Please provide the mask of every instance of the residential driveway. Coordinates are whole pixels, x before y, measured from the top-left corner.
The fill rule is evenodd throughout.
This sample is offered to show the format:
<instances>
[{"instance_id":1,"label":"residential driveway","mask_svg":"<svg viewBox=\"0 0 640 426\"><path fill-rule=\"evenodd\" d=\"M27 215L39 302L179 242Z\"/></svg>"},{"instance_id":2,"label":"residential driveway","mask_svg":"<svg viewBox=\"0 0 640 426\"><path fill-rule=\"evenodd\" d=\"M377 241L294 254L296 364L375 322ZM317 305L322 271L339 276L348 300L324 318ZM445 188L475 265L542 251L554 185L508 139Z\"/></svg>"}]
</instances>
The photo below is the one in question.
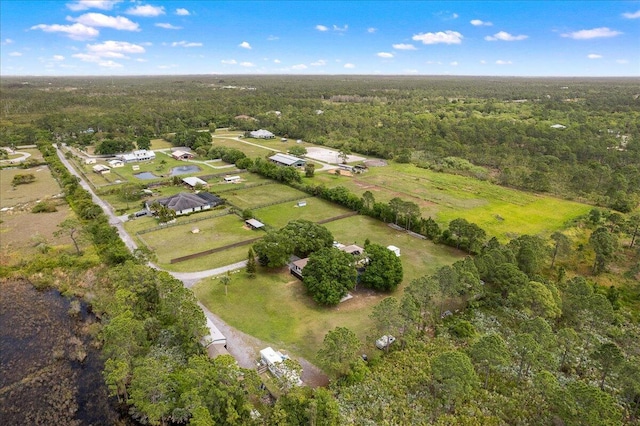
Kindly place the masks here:
<instances>
[{"instance_id":1,"label":"residential driveway","mask_svg":"<svg viewBox=\"0 0 640 426\"><path fill-rule=\"evenodd\" d=\"M240 366L246 368L255 368L259 355L259 350L270 345L252 336L246 334L228 325L203 305L198 303L206 316L212 320L215 325L227 339L227 348L237 361ZM79 178L80 185L90 193L94 203L100 206L109 218L109 223L116 228L120 237L132 252L138 246L124 228L122 220L116 216L108 204L102 201L95 193L89 184L76 171L65 157L61 150L57 149L58 156L70 173ZM202 279L246 267L246 261L236 263L219 268L196 272L183 273L166 271L176 278L182 281L186 288L190 288ZM324 386L328 385L328 377L317 367L302 357L296 357L303 367L302 380L310 387ZM149 264L155 269L161 270L155 264Z\"/></svg>"}]
</instances>

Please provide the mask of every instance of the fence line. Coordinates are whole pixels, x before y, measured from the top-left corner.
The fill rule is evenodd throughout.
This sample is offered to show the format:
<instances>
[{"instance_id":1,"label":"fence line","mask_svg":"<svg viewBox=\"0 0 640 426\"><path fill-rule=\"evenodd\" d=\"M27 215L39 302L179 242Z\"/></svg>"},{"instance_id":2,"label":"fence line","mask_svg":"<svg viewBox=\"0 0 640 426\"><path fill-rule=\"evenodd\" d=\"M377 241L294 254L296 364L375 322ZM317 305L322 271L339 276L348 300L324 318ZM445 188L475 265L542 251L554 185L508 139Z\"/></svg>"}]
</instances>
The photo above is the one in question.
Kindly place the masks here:
<instances>
[{"instance_id":1,"label":"fence line","mask_svg":"<svg viewBox=\"0 0 640 426\"><path fill-rule=\"evenodd\" d=\"M172 259L170 261L171 264L177 263L193 259L215 253L227 250L233 248L251 244L256 241L263 237L257 237L251 239L212 249Z\"/></svg>"},{"instance_id":2,"label":"fence line","mask_svg":"<svg viewBox=\"0 0 640 426\"><path fill-rule=\"evenodd\" d=\"M145 229L136 232L136 235L139 235L160 230L168 228L187 224L224 216L231 214L231 209L227 209L219 213L205 216L204 216L172 223L167 223L167 224Z\"/></svg>"}]
</instances>

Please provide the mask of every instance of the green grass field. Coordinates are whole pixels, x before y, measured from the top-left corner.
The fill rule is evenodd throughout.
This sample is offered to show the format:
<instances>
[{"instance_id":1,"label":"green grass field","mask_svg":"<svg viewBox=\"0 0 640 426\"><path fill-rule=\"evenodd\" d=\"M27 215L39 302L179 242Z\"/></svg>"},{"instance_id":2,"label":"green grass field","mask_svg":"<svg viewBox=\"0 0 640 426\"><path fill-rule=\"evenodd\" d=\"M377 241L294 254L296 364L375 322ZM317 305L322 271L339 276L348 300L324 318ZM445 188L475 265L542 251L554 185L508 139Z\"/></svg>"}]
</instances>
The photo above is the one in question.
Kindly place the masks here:
<instances>
[{"instance_id":1,"label":"green grass field","mask_svg":"<svg viewBox=\"0 0 640 426\"><path fill-rule=\"evenodd\" d=\"M265 271L261 269L255 279L249 279L243 271L233 274L231 283L228 287L228 297L224 293L224 288L218 279L205 279L193 288L198 299L232 326L268 342L276 347L281 347L314 361L326 333L337 326L347 327L354 331L362 341L372 343L369 315L373 307L381 300L389 295L360 289L354 292L354 298L335 307L327 308L318 306L306 294L301 282L289 274L287 268L276 271ZM366 217L356 216L327 224L337 241L363 244L367 236L372 242L387 245L392 243L402 249L401 258L405 272L404 284L391 295L400 298L404 287L411 279L431 273L441 266L462 258L462 253L399 233L385 225Z\"/></svg>"},{"instance_id":2,"label":"green grass field","mask_svg":"<svg viewBox=\"0 0 640 426\"><path fill-rule=\"evenodd\" d=\"M253 210L255 217L264 223L274 228L278 229L285 226L291 220L303 219L316 222L338 216L350 212L350 210L324 200L313 197L305 198L307 205L303 207L297 207L296 202L294 201L282 203L259 209Z\"/></svg>"},{"instance_id":3,"label":"green grass field","mask_svg":"<svg viewBox=\"0 0 640 426\"><path fill-rule=\"evenodd\" d=\"M273 202L283 201L295 198L298 199L304 199L308 197L308 194L285 185L276 183L268 185L226 192L224 194L224 198L241 209L250 209Z\"/></svg>"},{"instance_id":4,"label":"green grass field","mask_svg":"<svg viewBox=\"0 0 640 426\"><path fill-rule=\"evenodd\" d=\"M239 132L236 134L230 134L230 137L224 137L227 133L220 135L213 134L213 146L220 146L237 149L245 153L249 158L263 157L266 155L271 155L275 152L268 147L261 147L233 139L231 138L243 134ZM247 139L248 142L254 143L254 139ZM262 145L260 142L255 145Z\"/></svg>"}]
</instances>

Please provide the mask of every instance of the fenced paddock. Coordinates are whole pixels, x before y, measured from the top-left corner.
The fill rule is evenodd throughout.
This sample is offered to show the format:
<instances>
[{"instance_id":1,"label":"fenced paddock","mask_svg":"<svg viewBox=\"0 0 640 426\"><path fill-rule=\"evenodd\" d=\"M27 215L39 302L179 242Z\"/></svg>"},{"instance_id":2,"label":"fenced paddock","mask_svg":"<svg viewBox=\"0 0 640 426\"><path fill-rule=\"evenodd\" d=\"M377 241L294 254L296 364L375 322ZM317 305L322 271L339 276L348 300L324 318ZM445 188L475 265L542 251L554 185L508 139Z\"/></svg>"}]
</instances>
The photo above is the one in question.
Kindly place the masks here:
<instances>
[{"instance_id":1,"label":"fenced paddock","mask_svg":"<svg viewBox=\"0 0 640 426\"><path fill-rule=\"evenodd\" d=\"M231 204L241 209L251 209L260 207L270 203L278 203L287 200L303 199L309 196L303 192L285 185L276 183L272 185L253 187L232 191L224 192L224 198Z\"/></svg>"}]
</instances>

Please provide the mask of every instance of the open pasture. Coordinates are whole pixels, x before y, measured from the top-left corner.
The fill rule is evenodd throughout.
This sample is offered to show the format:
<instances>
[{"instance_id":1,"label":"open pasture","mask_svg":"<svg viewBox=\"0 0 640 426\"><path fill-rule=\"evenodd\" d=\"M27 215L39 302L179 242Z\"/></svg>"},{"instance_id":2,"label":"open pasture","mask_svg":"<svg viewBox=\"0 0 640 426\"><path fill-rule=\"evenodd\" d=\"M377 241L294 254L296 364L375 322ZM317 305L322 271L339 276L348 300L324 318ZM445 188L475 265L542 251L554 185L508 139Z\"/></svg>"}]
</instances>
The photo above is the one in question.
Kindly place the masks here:
<instances>
[{"instance_id":1,"label":"open pasture","mask_svg":"<svg viewBox=\"0 0 640 426\"><path fill-rule=\"evenodd\" d=\"M271 203L277 203L281 201L297 199L304 199L308 197L308 194L283 184L275 183L272 184L235 190L223 193L223 197L231 203L241 209L251 209Z\"/></svg>"},{"instance_id":2,"label":"open pasture","mask_svg":"<svg viewBox=\"0 0 640 426\"><path fill-rule=\"evenodd\" d=\"M173 271L176 264L170 266L170 260L176 258L224 246L262 236L262 232L249 230L238 216L231 214L190 223L184 223L145 233L138 236L148 247L156 253L159 265ZM127 229L135 232L139 226L147 229L155 225L155 220L146 218L142 220L138 220L127 222ZM222 265L208 265L200 269L207 269L234 263L225 250ZM243 249L244 256L236 261L245 259L248 246ZM198 232L194 233L195 228ZM208 213L200 213L204 215Z\"/></svg>"},{"instance_id":3,"label":"open pasture","mask_svg":"<svg viewBox=\"0 0 640 426\"><path fill-rule=\"evenodd\" d=\"M330 202L313 197L305 198L306 206L299 207L295 201L291 201L262 208L253 210L254 215L257 219L270 226L277 229L282 227L292 220L303 219L315 222L324 220L351 212L350 210Z\"/></svg>"},{"instance_id":4,"label":"open pasture","mask_svg":"<svg viewBox=\"0 0 640 426\"><path fill-rule=\"evenodd\" d=\"M400 233L373 219L361 216L355 216L326 224L337 240L345 244L354 243L363 244L366 237L372 242L385 245L394 244L402 249L401 257L405 274L403 285L392 294L378 293L365 289L359 289L353 292L353 298L334 307L320 307L307 295L302 282L291 275L286 267L274 272L260 268L256 279L251 279L242 271L232 274L227 297L219 279L205 279L194 287L195 296L212 311L217 313L223 320L235 327L274 345L314 360L326 333L338 326L347 327L355 332L362 341L372 342L369 316L373 307L387 296L401 297L404 287L410 280L433 272L440 266L451 263L463 257L463 253Z\"/></svg>"},{"instance_id":5,"label":"open pasture","mask_svg":"<svg viewBox=\"0 0 640 426\"><path fill-rule=\"evenodd\" d=\"M263 145L260 143L255 144L254 139L247 139L246 144L243 139L241 140L233 139L242 134L240 133L227 136L223 135L219 135L214 134L212 143L214 147L222 147L238 149L244 153L249 158L263 157L266 155L273 155L275 152L274 148L257 146L255 145ZM281 148L279 147L275 149L281 150Z\"/></svg>"},{"instance_id":6,"label":"open pasture","mask_svg":"<svg viewBox=\"0 0 640 426\"><path fill-rule=\"evenodd\" d=\"M59 185L53 178L49 169L47 166L41 166L28 169L4 169L0 170L0 208L16 206L16 205L51 197L61 192ZM12 182L15 175L33 174L36 178L34 182L13 187Z\"/></svg>"},{"instance_id":7,"label":"open pasture","mask_svg":"<svg viewBox=\"0 0 640 426\"><path fill-rule=\"evenodd\" d=\"M432 217L444 227L453 219L461 217L482 227L491 236L495 236L504 241L512 235L549 233L561 228L570 220L588 212L591 206L543 195L529 193L496 185L490 182L467 177L436 172L404 164L391 163L388 167L372 167L365 173L351 177L342 177L321 173L316 174L312 181L332 187L342 185L359 195L369 190L378 202L387 202L395 197L415 203L420 206L423 217Z\"/></svg>"}]
</instances>

